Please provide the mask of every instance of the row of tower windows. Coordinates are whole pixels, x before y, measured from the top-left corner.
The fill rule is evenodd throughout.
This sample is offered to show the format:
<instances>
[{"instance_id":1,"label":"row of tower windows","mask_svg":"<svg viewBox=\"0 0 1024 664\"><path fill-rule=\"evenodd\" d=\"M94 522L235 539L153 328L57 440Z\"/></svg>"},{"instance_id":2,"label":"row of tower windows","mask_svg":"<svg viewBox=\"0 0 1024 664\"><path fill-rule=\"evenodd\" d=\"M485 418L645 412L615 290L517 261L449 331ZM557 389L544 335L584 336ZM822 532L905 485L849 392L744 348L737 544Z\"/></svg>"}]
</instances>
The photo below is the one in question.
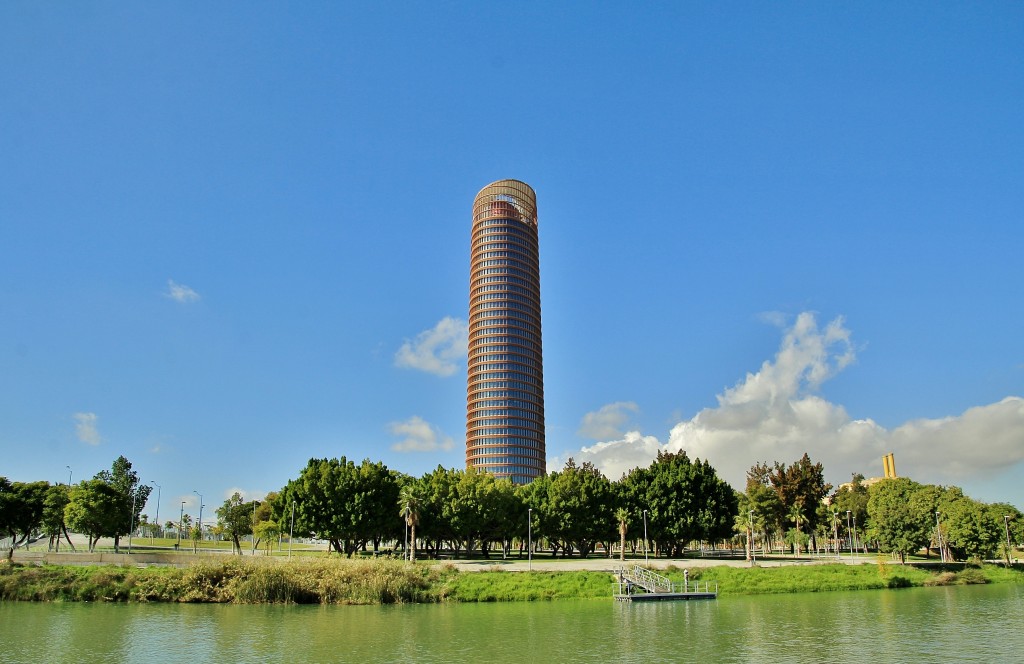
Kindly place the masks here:
<instances>
[{"instance_id":1,"label":"row of tower windows","mask_svg":"<svg viewBox=\"0 0 1024 664\"><path fill-rule=\"evenodd\" d=\"M471 430L486 426L495 426L505 424L516 427L523 427L533 430L538 430L539 422L533 419L526 419L510 417L500 417L502 418L485 419L474 419L469 421L468 428Z\"/></svg>"},{"instance_id":2,"label":"row of tower windows","mask_svg":"<svg viewBox=\"0 0 1024 664\"><path fill-rule=\"evenodd\" d=\"M470 368L473 368L477 363L486 362L511 362L518 365L534 367L541 366L541 364L530 357L519 355L518 354L496 354L478 355L470 359Z\"/></svg>"},{"instance_id":3,"label":"row of tower windows","mask_svg":"<svg viewBox=\"0 0 1024 664\"><path fill-rule=\"evenodd\" d=\"M475 338L481 335L508 334L515 334L524 336L540 342L540 329L537 327L525 321L521 321L514 319L486 319L488 320L476 321L470 325L470 337Z\"/></svg>"},{"instance_id":4,"label":"row of tower windows","mask_svg":"<svg viewBox=\"0 0 1024 664\"><path fill-rule=\"evenodd\" d=\"M530 305L537 310L538 306L537 297L524 297L517 295L510 294L506 292L500 292L498 293L489 293L484 295L480 295L471 301L471 310L483 302L491 301L504 302L514 301Z\"/></svg>"},{"instance_id":5,"label":"row of tower windows","mask_svg":"<svg viewBox=\"0 0 1024 664\"><path fill-rule=\"evenodd\" d=\"M475 278L484 275L513 275L526 279L537 280L537 274L516 267L508 266L498 266L496 267L482 267L472 271L471 277Z\"/></svg>"},{"instance_id":6,"label":"row of tower windows","mask_svg":"<svg viewBox=\"0 0 1024 664\"><path fill-rule=\"evenodd\" d=\"M469 459L474 465L481 464L513 464L517 465L524 464L536 464L540 461L529 457L511 456L490 456L486 457L470 457Z\"/></svg>"},{"instance_id":7,"label":"row of tower windows","mask_svg":"<svg viewBox=\"0 0 1024 664\"><path fill-rule=\"evenodd\" d=\"M471 332L470 337L470 341L482 337L486 337L485 341L508 343L519 343L528 344L532 342L539 351L541 339L539 335L531 333L527 330L511 327L487 327ZM516 335L508 337L496 335Z\"/></svg>"},{"instance_id":8,"label":"row of tower windows","mask_svg":"<svg viewBox=\"0 0 1024 664\"><path fill-rule=\"evenodd\" d=\"M539 408L529 408L528 404L518 405L516 406L525 406L520 408L498 408L492 407L477 411L473 413L473 417L523 417L540 420L544 415L544 411Z\"/></svg>"},{"instance_id":9,"label":"row of tower windows","mask_svg":"<svg viewBox=\"0 0 1024 664\"><path fill-rule=\"evenodd\" d=\"M469 367L469 374L471 377L482 373L489 375L496 371L508 371L526 375L537 376L543 376L542 371L535 368L515 363L494 363L492 364L481 364Z\"/></svg>"},{"instance_id":10,"label":"row of tower windows","mask_svg":"<svg viewBox=\"0 0 1024 664\"><path fill-rule=\"evenodd\" d=\"M473 253L482 252L488 252L494 250L508 250L521 252L525 255L529 255L531 250L536 251L536 248L521 244L514 242L493 242L477 247L472 248Z\"/></svg>"},{"instance_id":11,"label":"row of tower windows","mask_svg":"<svg viewBox=\"0 0 1024 664\"><path fill-rule=\"evenodd\" d=\"M538 328L539 326L537 318L528 312L509 309L489 309L472 314L470 323L484 319L491 318L512 318L525 321Z\"/></svg>"},{"instance_id":12,"label":"row of tower windows","mask_svg":"<svg viewBox=\"0 0 1024 664\"><path fill-rule=\"evenodd\" d=\"M500 259L492 259L480 261L471 267L471 272L475 269L493 267L507 267L522 270L529 273L538 274L537 266L528 262L514 259L515 258L502 258Z\"/></svg>"},{"instance_id":13,"label":"row of tower windows","mask_svg":"<svg viewBox=\"0 0 1024 664\"><path fill-rule=\"evenodd\" d=\"M490 410L483 409L511 409L511 412L530 411L543 415L543 407L534 401L526 401L510 399L508 400L490 400L478 405L476 411L471 413L471 416L478 416L491 414Z\"/></svg>"},{"instance_id":14,"label":"row of tower windows","mask_svg":"<svg viewBox=\"0 0 1024 664\"><path fill-rule=\"evenodd\" d=\"M509 224L509 220L499 217L491 217L491 218L481 221L475 223L474 226L479 227L506 226ZM512 221L517 222L518 220L513 218Z\"/></svg>"},{"instance_id":15,"label":"row of tower windows","mask_svg":"<svg viewBox=\"0 0 1024 664\"><path fill-rule=\"evenodd\" d=\"M473 392L471 387L469 398L470 402L480 399L503 398L525 399L526 400L534 399L537 395L532 392L528 392L513 390L482 390L478 389ZM475 386L478 388L481 386Z\"/></svg>"},{"instance_id":16,"label":"row of tower windows","mask_svg":"<svg viewBox=\"0 0 1024 664\"><path fill-rule=\"evenodd\" d=\"M513 310L525 312L537 318L537 311L535 306L529 306L516 302L494 301L483 302L474 307L474 315L486 310L495 309L502 311Z\"/></svg>"},{"instance_id":17,"label":"row of tower windows","mask_svg":"<svg viewBox=\"0 0 1024 664\"><path fill-rule=\"evenodd\" d=\"M508 466L499 465L495 466L483 465L485 466L477 466L478 470L494 474L500 477L507 476L513 483L520 484L528 483L533 477L537 475L538 469L542 475L545 469L536 467ZM520 474L524 477L515 477L511 475L514 473Z\"/></svg>"},{"instance_id":18,"label":"row of tower windows","mask_svg":"<svg viewBox=\"0 0 1024 664\"><path fill-rule=\"evenodd\" d=\"M524 279L508 275L500 275L498 276L491 276L474 279L471 283L471 288L474 288L482 284L491 283L508 283L517 284L521 286L530 287L532 286L534 282L528 279Z\"/></svg>"},{"instance_id":19,"label":"row of tower windows","mask_svg":"<svg viewBox=\"0 0 1024 664\"><path fill-rule=\"evenodd\" d=\"M506 455L515 459L509 463L536 463L543 460L542 455L537 451L536 455L531 455L532 450L525 450L519 447L495 446L487 446L489 447L469 450L466 456L471 460L475 460L487 463L495 463L500 461L494 455Z\"/></svg>"},{"instance_id":20,"label":"row of tower windows","mask_svg":"<svg viewBox=\"0 0 1024 664\"><path fill-rule=\"evenodd\" d=\"M481 389L508 388L527 390L534 389L539 386L537 383L509 380L502 380L486 381L473 382L473 387Z\"/></svg>"},{"instance_id":21,"label":"row of tower windows","mask_svg":"<svg viewBox=\"0 0 1024 664\"><path fill-rule=\"evenodd\" d=\"M483 336L482 342L490 343L517 344L540 352L541 348L539 342L539 338L529 340L525 334L521 334L517 336L490 336L496 333L493 329L484 333L471 335L471 341L478 336Z\"/></svg>"},{"instance_id":22,"label":"row of tower windows","mask_svg":"<svg viewBox=\"0 0 1024 664\"><path fill-rule=\"evenodd\" d=\"M528 301L536 302L539 298L539 293L535 290L526 289L511 285L486 285L475 289L471 292L472 296L489 292L511 292L531 297Z\"/></svg>"},{"instance_id":23,"label":"row of tower windows","mask_svg":"<svg viewBox=\"0 0 1024 664\"><path fill-rule=\"evenodd\" d=\"M532 365L540 366L541 359L539 354L531 351L516 347L512 347L501 345L481 345L474 348L469 357L469 363L492 360L490 359L501 360L522 361ZM498 354L493 356L489 354Z\"/></svg>"},{"instance_id":24,"label":"row of tower windows","mask_svg":"<svg viewBox=\"0 0 1024 664\"><path fill-rule=\"evenodd\" d=\"M536 369L507 363L484 365L471 368L469 373L471 380L478 375L482 375L488 378L498 378L524 376L542 376L542 372Z\"/></svg>"},{"instance_id":25,"label":"row of tower windows","mask_svg":"<svg viewBox=\"0 0 1024 664\"><path fill-rule=\"evenodd\" d=\"M494 381L511 380L518 380L534 386L542 386L542 380L537 377L518 372L477 372L469 376L469 382L472 384L479 384L484 387L500 387L505 385L497 385L493 384Z\"/></svg>"},{"instance_id":26,"label":"row of tower windows","mask_svg":"<svg viewBox=\"0 0 1024 664\"><path fill-rule=\"evenodd\" d=\"M536 260L528 254L517 251L485 251L478 254L474 254L472 260L495 259L499 258L514 259L520 262L523 262L534 269L540 269ZM474 267L471 263L471 269Z\"/></svg>"},{"instance_id":27,"label":"row of tower windows","mask_svg":"<svg viewBox=\"0 0 1024 664\"><path fill-rule=\"evenodd\" d=\"M474 230L471 240L472 244L483 238L492 237L502 239L510 235L534 243L536 242L536 233L532 232L513 226L498 227L485 225Z\"/></svg>"},{"instance_id":28,"label":"row of tower windows","mask_svg":"<svg viewBox=\"0 0 1024 664\"><path fill-rule=\"evenodd\" d=\"M535 437L530 439L514 438L503 438L483 439L472 442L467 450L467 456L492 453L501 453L505 450L509 453L516 453L533 457L539 460L543 460L543 443L541 439Z\"/></svg>"}]
</instances>

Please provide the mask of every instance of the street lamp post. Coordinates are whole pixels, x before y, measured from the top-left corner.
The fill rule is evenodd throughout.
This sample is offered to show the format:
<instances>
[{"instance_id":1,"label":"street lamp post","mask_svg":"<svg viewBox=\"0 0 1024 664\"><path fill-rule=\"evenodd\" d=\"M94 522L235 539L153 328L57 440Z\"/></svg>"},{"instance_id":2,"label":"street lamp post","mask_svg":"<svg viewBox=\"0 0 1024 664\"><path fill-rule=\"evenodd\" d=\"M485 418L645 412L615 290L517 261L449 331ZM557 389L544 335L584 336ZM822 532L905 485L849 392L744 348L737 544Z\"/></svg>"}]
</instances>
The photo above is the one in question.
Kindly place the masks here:
<instances>
[{"instance_id":1,"label":"street lamp post","mask_svg":"<svg viewBox=\"0 0 1024 664\"><path fill-rule=\"evenodd\" d=\"M159 513L161 492L161 485L151 482L151 484L155 485L158 490L158 499L156 509L156 513L155 522L158 529L160 529ZM151 536L151 544L153 544L153 539Z\"/></svg>"},{"instance_id":2,"label":"street lamp post","mask_svg":"<svg viewBox=\"0 0 1024 664\"><path fill-rule=\"evenodd\" d=\"M203 495L198 492L199 491L194 490L194 493L200 497L199 514L198 526L199 540L201 542L203 536L202 531L202 511L204 506L204 502Z\"/></svg>"},{"instance_id":3,"label":"street lamp post","mask_svg":"<svg viewBox=\"0 0 1024 664\"><path fill-rule=\"evenodd\" d=\"M749 526L748 545L751 555L751 567L756 566L756 553L753 546L753 516L754 510L750 509L748 514L749 520Z\"/></svg>"},{"instance_id":4,"label":"street lamp post","mask_svg":"<svg viewBox=\"0 0 1024 664\"><path fill-rule=\"evenodd\" d=\"M409 550L409 507L406 505L404 519L405 523L404 534L404 557L407 561L410 559Z\"/></svg>"},{"instance_id":5,"label":"street lamp post","mask_svg":"<svg viewBox=\"0 0 1024 664\"><path fill-rule=\"evenodd\" d=\"M289 544L288 557L290 560L292 553L292 543L294 528L294 517L295 501L292 501L291 508L290 530L289 539Z\"/></svg>"},{"instance_id":6,"label":"street lamp post","mask_svg":"<svg viewBox=\"0 0 1024 664\"><path fill-rule=\"evenodd\" d=\"M853 514L853 541L857 544L858 548L860 544L859 540L855 514ZM851 545L851 549L854 547Z\"/></svg>"},{"instance_id":7,"label":"street lamp post","mask_svg":"<svg viewBox=\"0 0 1024 664\"><path fill-rule=\"evenodd\" d=\"M839 540L838 536L837 523L838 511L833 511L833 524L834 546L836 549L838 555L838 546Z\"/></svg>"},{"instance_id":8,"label":"street lamp post","mask_svg":"<svg viewBox=\"0 0 1024 664\"><path fill-rule=\"evenodd\" d=\"M532 571L532 508L528 508L528 566L530 571Z\"/></svg>"},{"instance_id":9,"label":"street lamp post","mask_svg":"<svg viewBox=\"0 0 1024 664\"><path fill-rule=\"evenodd\" d=\"M177 539L176 550L179 550L180 548L181 537L183 525L183 508L187 501L182 501L181 504L179 519L177 531Z\"/></svg>"},{"instance_id":10,"label":"street lamp post","mask_svg":"<svg viewBox=\"0 0 1024 664\"><path fill-rule=\"evenodd\" d=\"M647 535L647 509L643 510L644 530L644 546L645 564L649 563L648 562L648 558Z\"/></svg>"},{"instance_id":11,"label":"street lamp post","mask_svg":"<svg viewBox=\"0 0 1024 664\"><path fill-rule=\"evenodd\" d=\"M1007 563L1009 567L1011 559L1011 543L1009 531L1008 527L1009 515L1004 515L1004 523L1006 535L1007 545Z\"/></svg>"},{"instance_id":12,"label":"street lamp post","mask_svg":"<svg viewBox=\"0 0 1024 664\"><path fill-rule=\"evenodd\" d=\"M66 467L68 469L69 473L69 479L68 483L69 487L71 486L72 482L72 475L73 473L71 468L68 464Z\"/></svg>"},{"instance_id":13,"label":"street lamp post","mask_svg":"<svg viewBox=\"0 0 1024 664\"><path fill-rule=\"evenodd\" d=\"M940 558L941 562L946 562L945 550L943 546L940 523L940 512L936 510L936 533L937 535L936 540L939 548Z\"/></svg>"},{"instance_id":14,"label":"street lamp post","mask_svg":"<svg viewBox=\"0 0 1024 664\"><path fill-rule=\"evenodd\" d=\"M138 489L137 487L133 494L132 509L130 514L128 540L128 554L131 554L132 538L134 528L135 512L138 493Z\"/></svg>"},{"instance_id":15,"label":"street lamp post","mask_svg":"<svg viewBox=\"0 0 1024 664\"><path fill-rule=\"evenodd\" d=\"M846 513L847 517L848 537L849 537L851 561L853 557L853 546L852 531L850 527L850 522L851 510L847 510Z\"/></svg>"}]
</instances>

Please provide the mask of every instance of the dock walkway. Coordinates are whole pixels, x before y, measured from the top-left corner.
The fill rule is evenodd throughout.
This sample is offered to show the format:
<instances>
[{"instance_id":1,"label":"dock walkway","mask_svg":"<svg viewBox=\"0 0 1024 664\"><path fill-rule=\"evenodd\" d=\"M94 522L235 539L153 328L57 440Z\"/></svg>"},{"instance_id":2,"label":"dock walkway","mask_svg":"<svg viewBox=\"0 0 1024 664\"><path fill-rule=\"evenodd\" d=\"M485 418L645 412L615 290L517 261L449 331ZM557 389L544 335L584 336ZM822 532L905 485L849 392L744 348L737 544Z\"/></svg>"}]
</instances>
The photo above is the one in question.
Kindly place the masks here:
<instances>
[{"instance_id":1,"label":"dock walkway","mask_svg":"<svg viewBox=\"0 0 1024 664\"><path fill-rule=\"evenodd\" d=\"M673 583L669 578L651 571L636 564L630 569L620 567L617 571L619 588L614 597L617 601L667 601L713 599L717 598L718 590L717 583L712 591L709 583L705 582L702 590L699 582L691 582L687 579L682 583Z\"/></svg>"}]
</instances>

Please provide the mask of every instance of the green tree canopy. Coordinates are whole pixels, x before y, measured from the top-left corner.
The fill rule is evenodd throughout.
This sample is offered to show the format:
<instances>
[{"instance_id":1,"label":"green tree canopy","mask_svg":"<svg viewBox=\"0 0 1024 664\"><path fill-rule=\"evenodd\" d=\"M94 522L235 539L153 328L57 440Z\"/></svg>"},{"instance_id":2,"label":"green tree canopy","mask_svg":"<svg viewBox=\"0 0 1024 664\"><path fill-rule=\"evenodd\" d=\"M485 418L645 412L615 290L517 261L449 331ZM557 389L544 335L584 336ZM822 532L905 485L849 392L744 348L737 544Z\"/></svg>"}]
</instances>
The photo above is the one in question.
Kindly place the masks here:
<instances>
[{"instance_id":1,"label":"green tree canopy","mask_svg":"<svg viewBox=\"0 0 1024 664\"><path fill-rule=\"evenodd\" d=\"M931 529L931 513L927 494L921 491L922 486L906 478L890 478L878 482L869 488L869 498L867 507L870 523L868 530L869 536L876 540L882 551L897 554L903 564L906 557L928 543Z\"/></svg>"}]
</instances>

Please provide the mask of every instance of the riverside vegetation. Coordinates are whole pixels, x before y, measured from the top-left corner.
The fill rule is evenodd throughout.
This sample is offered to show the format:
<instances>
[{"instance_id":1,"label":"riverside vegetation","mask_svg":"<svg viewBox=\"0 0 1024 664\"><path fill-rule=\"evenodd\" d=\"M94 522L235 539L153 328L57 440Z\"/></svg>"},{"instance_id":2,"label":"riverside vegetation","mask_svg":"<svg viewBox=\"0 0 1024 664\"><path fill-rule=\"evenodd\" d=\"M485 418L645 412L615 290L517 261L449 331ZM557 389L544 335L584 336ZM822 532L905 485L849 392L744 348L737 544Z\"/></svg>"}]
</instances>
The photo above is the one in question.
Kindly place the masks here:
<instances>
[{"instance_id":1,"label":"riverside vegetation","mask_svg":"<svg viewBox=\"0 0 1024 664\"><path fill-rule=\"evenodd\" d=\"M411 564L391 559L355 560L304 560L286 564L237 559L198 563L188 568L150 567L0 565L0 600L57 601L203 602L207 603L368 604L555 600L560 599L611 599L614 577L610 573L577 571L553 572L512 572L506 571L460 572L450 565ZM1024 567L949 565L932 570L914 566L829 564L770 568L709 567L689 570L689 580L718 584L721 595L788 593L897 588L919 586L989 583L1024 583ZM670 567L664 572L676 581L683 581L683 568Z\"/></svg>"}]
</instances>

